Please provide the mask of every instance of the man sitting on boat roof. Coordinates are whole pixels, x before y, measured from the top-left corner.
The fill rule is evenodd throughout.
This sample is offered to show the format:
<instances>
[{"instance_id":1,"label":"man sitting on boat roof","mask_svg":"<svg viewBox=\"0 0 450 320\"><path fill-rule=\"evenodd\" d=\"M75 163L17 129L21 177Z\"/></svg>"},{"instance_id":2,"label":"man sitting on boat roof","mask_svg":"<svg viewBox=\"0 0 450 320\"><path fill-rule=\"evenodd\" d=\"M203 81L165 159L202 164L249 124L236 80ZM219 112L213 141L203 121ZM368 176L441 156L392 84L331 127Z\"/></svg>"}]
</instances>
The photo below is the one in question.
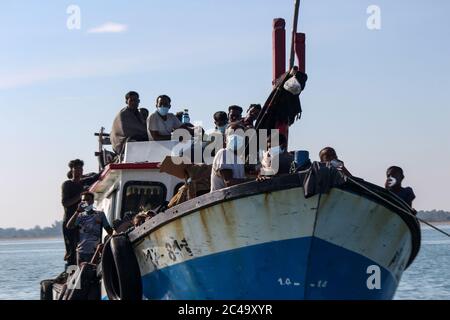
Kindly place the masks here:
<instances>
[{"instance_id":1,"label":"man sitting on boat roof","mask_svg":"<svg viewBox=\"0 0 450 320\"><path fill-rule=\"evenodd\" d=\"M242 119L242 115L243 111L242 107L235 105L233 105L229 107L228 112L229 110L228 116L228 120L230 124L234 122L240 122Z\"/></svg>"},{"instance_id":2,"label":"man sitting on boat roof","mask_svg":"<svg viewBox=\"0 0 450 320\"><path fill-rule=\"evenodd\" d=\"M393 166L388 168L386 173L387 179L385 185L386 189L394 193L403 200L411 207L413 202L416 197L412 188L408 187L402 188L402 181L404 180L404 176L403 169L397 166Z\"/></svg>"},{"instance_id":3,"label":"man sitting on boat roof","mask_svg":"<svg viewBox=\"0 0 450 320\"><path fill-rule=\"evenodd\" d=\"M245 173L245 155L244 148L245 150L244 128L238 121L230 124L227 130L231 133L227 137L227 143L226 148L220 149L215 156L213 162L211 176L211 192L235 185L247 181ZM234 132L230 132L231 129Z\"/></svg>"},{"instance_id":4,"label":"man sitting on boat roof","mask_svg":"<svg viewBox=\"0 0 450 320\"><path fill-rule=\"evenodd\" d=\"M146 122L142 115L143 113L139 111L139 107L140 101L138 92L130 91L125 96L127 107L121 110L114 120L110 136L113 150L119 155L123 153L126 142L131 141L148 141Z\"/></svg>"},{"instance_id":5,"label":"man sitting on boat roof","mask_svg":"<svg viewBox=\"0 0 450 320\"><path fill-rule=\"evenodd\" d=\"M156 106L157 110L147 118L147 131L148 137L150 141L160 141L171 140L171 136L173 131L177 129L182 128L186 129L193 134L193 130L190 126L185 125L173 114L169 112L171 108L171 98L166 95L162 95L157 98L156 102Z\"/></svg>"}]
</instances>

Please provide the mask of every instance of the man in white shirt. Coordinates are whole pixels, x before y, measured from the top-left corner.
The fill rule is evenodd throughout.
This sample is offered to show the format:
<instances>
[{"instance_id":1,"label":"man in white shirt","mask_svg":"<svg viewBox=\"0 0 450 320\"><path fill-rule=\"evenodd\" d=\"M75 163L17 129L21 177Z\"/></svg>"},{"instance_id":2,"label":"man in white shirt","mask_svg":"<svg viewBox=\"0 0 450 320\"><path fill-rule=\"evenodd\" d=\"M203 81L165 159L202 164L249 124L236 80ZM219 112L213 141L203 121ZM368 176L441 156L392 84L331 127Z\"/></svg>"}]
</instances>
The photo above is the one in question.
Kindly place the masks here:
<instances>
[{"instance_id":1,"label":"man in white shirt","mask_svg":"<svg viewBox=\"0 0 450 320\"><path fill-rule=\"evenodd\" d=\"M227 137L227 143L226 147L218 151L213 161L211 176L211 192L232 186L247 181L245 174L245 164L244 155L245 141L243 131L241 135L235 132ZM229 129L237 130L241 127L237 124L231 124Z\"/></svg>"},{"instance_id":2,"label":"man in white shirt","mask_svg":"<svg viewBox=\"0 0 450 320\"><path fill-rule=\"evenodd\" d=\"M171 98L165 95L157 97L156 105L157 111L150 115L147 120L147 125L148 137L150 141L160 141L171 140L171 135L173 131L183 126L181 122L173 113L169 113L171 106Z\"/></svg>"}]
</instances>

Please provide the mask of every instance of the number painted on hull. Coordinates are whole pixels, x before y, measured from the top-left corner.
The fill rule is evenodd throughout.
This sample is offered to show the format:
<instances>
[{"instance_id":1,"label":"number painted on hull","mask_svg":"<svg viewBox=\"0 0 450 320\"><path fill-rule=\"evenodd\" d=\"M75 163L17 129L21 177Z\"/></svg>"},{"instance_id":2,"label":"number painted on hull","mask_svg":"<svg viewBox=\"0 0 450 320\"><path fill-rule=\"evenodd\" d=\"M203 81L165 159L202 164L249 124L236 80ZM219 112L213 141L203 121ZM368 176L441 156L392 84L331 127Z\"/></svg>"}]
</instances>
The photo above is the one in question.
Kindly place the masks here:
<instances>
[{"instance_id":1,"label":"number painted on hull","mask_svg":"<svg viewBox=\"0 0 450 320\"><path fill-rule=\"evenodd\" d=\"M169 241L165 242L163 246L156 246L149 248L144 249L143 252L147 261L150 260L153 264L155 268L159 268L164 267L173 263L174 262L181 262L185 260L185 257L192 257L193 255L192 251L186 239L183 238L182 240L172 239Z\"/></svg>"}]
</instances>

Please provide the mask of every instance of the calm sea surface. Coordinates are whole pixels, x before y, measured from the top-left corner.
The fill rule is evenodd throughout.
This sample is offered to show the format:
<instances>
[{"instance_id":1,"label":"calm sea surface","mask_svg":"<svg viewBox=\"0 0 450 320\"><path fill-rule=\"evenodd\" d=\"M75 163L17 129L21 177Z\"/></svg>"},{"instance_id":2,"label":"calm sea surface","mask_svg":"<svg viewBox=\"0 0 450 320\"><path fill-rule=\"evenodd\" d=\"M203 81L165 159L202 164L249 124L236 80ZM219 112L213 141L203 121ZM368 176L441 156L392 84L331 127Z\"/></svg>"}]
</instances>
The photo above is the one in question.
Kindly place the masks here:
<instances>
[{"instance_id":1,"label":"calm sea surface","mask_svg":"<svg viewBox=\"0 0 450 320\"><path fill-rule=\"evenodd\" d=\"M64 245L62 240L29 240L25 241L0 241L0 299L34 300L39 298L39 284L41 280L54 278L63 270L64 264L62 260L64 253ZM421 251L412 266L404 273L399 287L395 299L450 299L450 239L428 227L423 229L423 239ZM450 225L441 225L440 227L446 230L450 230Z\"/></svg>"}]
</instances>

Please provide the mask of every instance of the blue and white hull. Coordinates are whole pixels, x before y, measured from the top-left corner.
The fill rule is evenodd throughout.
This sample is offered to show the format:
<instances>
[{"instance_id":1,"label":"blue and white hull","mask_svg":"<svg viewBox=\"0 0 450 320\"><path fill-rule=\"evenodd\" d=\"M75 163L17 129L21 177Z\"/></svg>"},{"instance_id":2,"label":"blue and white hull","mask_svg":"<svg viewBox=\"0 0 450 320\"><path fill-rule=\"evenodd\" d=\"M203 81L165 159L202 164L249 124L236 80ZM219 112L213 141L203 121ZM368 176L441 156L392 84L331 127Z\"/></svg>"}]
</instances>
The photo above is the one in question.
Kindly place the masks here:
<instances>
[{"instance_id":1,"label":"blue and white hull","mask_svg":"<svg viewBox=\"0 0 450 320\"><path fill-rule=\"evenodd\" d=\"M144 299L174 299L178 300L219 299L392 299L404 270L417 253L420 235L414 235L415 220L401 215L382 204L357 193L335 188L330 193L305 199L302 187L291 187L287 189L280 189L270 192L257 192L245 197L245 191L252 188L239 187L207 196L209 202L205 199L196 199L197 203L187 203L167 211L130 235L141 270ZM191 211L185 210L190 205Z\"/></svg>"}]
</instances>

